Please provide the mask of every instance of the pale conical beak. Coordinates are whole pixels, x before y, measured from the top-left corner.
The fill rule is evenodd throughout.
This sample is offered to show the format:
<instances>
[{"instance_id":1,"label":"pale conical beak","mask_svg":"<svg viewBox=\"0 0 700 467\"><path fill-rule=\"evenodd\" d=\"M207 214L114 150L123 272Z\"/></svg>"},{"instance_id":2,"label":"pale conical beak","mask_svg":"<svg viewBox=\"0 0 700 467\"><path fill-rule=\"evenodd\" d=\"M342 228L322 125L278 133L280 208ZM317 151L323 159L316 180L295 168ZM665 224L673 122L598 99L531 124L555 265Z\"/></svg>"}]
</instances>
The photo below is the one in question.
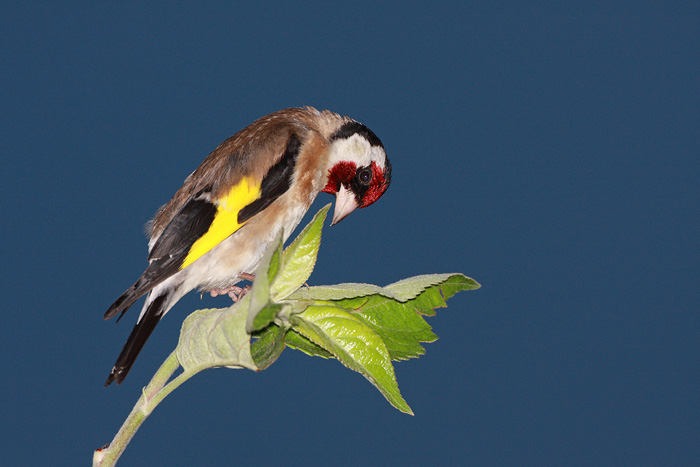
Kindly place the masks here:
<instances>
[{"instance_id":1,"label":"pale conical beak","mask_svg":"<svg viewBox=\"0 0 700 467\"><path fill-rule=\"evenodd\" d=\"M358 206L354 193L341 184L340 188L336 196L336 200L333 218L331 225L335 225L357 208Z\"/></svg>"}]
</instances>

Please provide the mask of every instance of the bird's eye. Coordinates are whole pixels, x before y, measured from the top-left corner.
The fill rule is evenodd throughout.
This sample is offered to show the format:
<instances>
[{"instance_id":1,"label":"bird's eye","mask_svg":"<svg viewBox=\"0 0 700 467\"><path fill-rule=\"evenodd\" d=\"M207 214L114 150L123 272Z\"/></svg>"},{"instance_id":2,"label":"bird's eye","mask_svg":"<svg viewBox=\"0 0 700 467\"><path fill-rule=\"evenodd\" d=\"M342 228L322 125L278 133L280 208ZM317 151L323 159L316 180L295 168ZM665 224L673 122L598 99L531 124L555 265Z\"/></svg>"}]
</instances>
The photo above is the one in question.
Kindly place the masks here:
<instances>
[{"instance_id":1,"label":"bird's eye","mask_svg":"<svg viewBox=\"0 0 700 467\"><path fill-rule=\"evenodd\" d=\"M357 175L358 179L361 183L365 185L369 184L372 179L372 171L368 168L364 168L359 170Z\"/></svg>"}]
</instances>

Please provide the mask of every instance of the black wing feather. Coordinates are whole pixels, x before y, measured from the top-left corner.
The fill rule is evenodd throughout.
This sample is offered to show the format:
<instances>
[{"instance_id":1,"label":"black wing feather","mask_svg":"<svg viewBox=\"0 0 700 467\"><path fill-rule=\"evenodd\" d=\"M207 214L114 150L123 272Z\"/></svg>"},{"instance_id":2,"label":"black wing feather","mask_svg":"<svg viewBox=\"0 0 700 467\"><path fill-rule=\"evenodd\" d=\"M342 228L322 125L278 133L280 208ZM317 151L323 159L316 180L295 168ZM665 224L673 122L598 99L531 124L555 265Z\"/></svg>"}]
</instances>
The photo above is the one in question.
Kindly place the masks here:
<instances>
[{"instance_id":1,"label":"black wing feather","mask_svg":"<svg viewBox=\"0 0 700 467\"><path fill-rule=\"evenodd\" d=\"M179 258L182 263L194 243L207 232L213 221L217 211L217 206L205 197L204 192L200 193L190 198L180 209L163 231L149 253L148 260L171 258Z\"/></svg>"},{"instance_id":2,"label":"black wing feather","mask_svg":"<svg viewBox=\"0 0 700 467\"><path fill-rule=\"evenodd\" d=\"M194 242L207 232L216 214L217 208L214 204L207 200L204 193L200 192L185 203L164 230L152 248L148 258L150 262L148 267L138 280L113 303L103 317L107 320L121 312L122 316L139 298L168 278L178 272Z\"/></svg>"},{"instance_id":3,"label":"black wing feather","mask_svg":"<svg viewBox=\"0 0 700 467\"><path fill-rule=\"evenodd\" d=\"M238 218L238 223L241 224L261 212L268 206L288 190L291 184L296 160L300 150L301 145L301 141L297 135L292 133L288 141L285 152L279 161L271 167L264 177L261 184L261 193L260 197L239 211Z\"/></svg>"}]
</instances>

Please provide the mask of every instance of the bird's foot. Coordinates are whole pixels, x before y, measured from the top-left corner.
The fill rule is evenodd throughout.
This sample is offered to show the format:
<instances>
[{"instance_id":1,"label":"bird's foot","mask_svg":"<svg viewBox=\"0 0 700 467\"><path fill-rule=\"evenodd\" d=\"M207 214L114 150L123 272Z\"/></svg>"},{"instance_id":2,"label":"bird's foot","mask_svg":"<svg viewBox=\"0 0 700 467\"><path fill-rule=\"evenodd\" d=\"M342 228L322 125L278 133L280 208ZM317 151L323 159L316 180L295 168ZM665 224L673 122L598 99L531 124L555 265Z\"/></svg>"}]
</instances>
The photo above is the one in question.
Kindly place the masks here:
<instances>
[{"instance_id":1,"label":"bird's foot","mask_svg":"<svg viewBox=\"0 0 700 467\"><path fill-rule=\"evenodd\" d=\"M220 295L228 295L234 302L238 302L243 296L251 290L251 286L250 285L243 287L238 286L234 285L225 288L213 290L210 291L210 295L213 297Z\"/></svg>"},{"instance_id":2,"label":"bird's foot","mask_svg":"<svg viewBox=\"0 0 700 467\"><path fill-rule=\"evenodd\" d=\"M251 286L250 285L242 287L234 285L225 288L212 290L210 292L211 296L214 297L227 294L234 302L238 302L243 296L251 290ZM241 279L246 280L253 282L255 278L255 275L246 273L242 273L237 276Z\"/></svg>"}]
</instances>

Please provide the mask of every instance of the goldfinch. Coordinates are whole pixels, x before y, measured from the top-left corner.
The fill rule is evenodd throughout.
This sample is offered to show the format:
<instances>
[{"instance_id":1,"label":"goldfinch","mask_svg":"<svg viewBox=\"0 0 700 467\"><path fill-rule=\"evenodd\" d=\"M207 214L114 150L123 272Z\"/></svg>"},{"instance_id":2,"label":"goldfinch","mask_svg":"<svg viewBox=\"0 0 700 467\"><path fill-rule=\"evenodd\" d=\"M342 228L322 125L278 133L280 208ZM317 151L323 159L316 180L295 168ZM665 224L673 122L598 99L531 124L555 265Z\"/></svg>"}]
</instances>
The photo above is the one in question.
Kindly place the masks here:
<instances>
[{"instance_id":1,"label":"goldfinch","mask_svg":"<svg viewBox=\"0 0 700 467\"><path fill-rule=\"evenodd\" d=\"M135 283L115 301L104 315L105 320L125 313L141 296L148 294L140 315L105 384L121 383L127 375L144 344L160 320L182 296L195 289L213 294L228 293L236 300L243 289L236 285L242 279L251 279L261 258L279 231L283 229L285 240L295 228L320 192L335 194L336 201L331 225L336 224L357 208L369 206L384 194L391 181L391 167L380 139L362 123L326 110L319 111L311 107L284 109L261 118L219 145L186 180L169 202L159 209L149 225L150 233L148 267Z\"/></svg>"}]
</instances>

